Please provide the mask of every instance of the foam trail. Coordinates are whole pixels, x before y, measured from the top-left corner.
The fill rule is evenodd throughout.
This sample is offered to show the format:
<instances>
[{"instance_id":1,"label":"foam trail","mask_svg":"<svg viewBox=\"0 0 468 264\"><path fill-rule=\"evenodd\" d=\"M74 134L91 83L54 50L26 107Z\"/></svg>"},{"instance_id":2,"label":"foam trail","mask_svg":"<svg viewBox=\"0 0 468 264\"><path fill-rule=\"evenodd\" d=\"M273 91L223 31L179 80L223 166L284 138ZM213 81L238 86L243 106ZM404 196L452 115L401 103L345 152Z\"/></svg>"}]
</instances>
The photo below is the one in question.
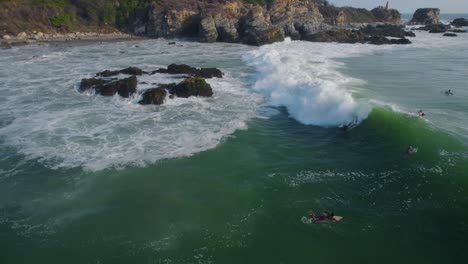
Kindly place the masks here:
<instances>
[{"instance_id":1,"label":"foam trail","mask_svg":"<svg viewBox=\"0 0 468 264\"><path fill-rule=\"evenodd\" d=\"M369 104L358 102L345 89L346 85L351 81L336 70L339 64L331 59L341 55L346 48L357 49L351 45L335 44L322 44L286 41L262 47L245 55L243 60L249 65L255 67L258 72L257 80L253 87L255 91L262 93L275 106L286 106L291 116L300 122L306 124L328 127L338 126L357 121L360 122L366 118L370 111ZM350 56L363 49L358 45L358 50L349 51Z\"/></svg>"}]
</instances>

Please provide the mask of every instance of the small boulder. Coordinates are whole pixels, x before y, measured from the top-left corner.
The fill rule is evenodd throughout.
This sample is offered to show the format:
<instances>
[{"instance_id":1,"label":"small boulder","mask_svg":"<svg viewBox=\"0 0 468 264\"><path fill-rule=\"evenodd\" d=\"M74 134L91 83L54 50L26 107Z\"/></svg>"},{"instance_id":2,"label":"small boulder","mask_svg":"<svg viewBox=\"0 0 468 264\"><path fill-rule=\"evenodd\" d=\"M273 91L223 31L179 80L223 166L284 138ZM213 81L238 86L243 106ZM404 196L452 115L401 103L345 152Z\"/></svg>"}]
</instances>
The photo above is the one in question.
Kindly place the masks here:
<instances>
[{"instance_id":1,"label":"small boulder","mask_svg":"<svg viewBox=\"0 0 468 264\"><path fill-rule=\"evenodd\" d=\"M6 40L10 40L11 38L11 36L7 35L3 35L3 39Z\"/></svg>"},{"instance_id":2,"label":"small boulder","mask_svg":"<svg viewBox=\"0 0 468 264\"><path fill-rule=\"evenodd\" d=\"M217 77L218 78L222 78L223 76L223 72L220 70L216 68L201 68L199 71L198 77L209 78Z\"/></svg>"},{"instance_id":3,"label":"small boulder","mask_svg":"<svg viewBox=\"0 0 468 264\"><path fill-rule=\"evenodd\" d=\"M163 104L166 97L167 93L166 89L159 87L158 88L154 88L143 91L142 98L138 103L142 105L148 105L150 104L159 105Z\"/></svg>"},{"instance_id":4,"label":"small boulder","mask_svg":"<svg viewBox=\"0 0 468 264\"><path fill-rule=\"evenodd\" d=\"M458 35L454 33L446 33L444 34L443 35L443 36L448 37L457 37Z\"/></svg>"},{"instance_id":5,"label":"small boulder","mask_svg":"<svg viewBox=\"0 0 468 264\"><path fill-rule=\"evenodd\" d=\"M17 34L17 38L20 39L26 39L28 36L26 32L21 32Z\"/></svg>"},{"instance_id":6,"label":"small boulder","mask_svg":"<svg viewBox=\"0 0 468 264\"><path fill-rule=\"evenodd\" d=\"M170 93L178 97L187 98L193 96L212 97L213 93L211 86L202 78L197 77L193 77L187 79L176 85L170 90Z\"/></svg>"}]
</instances>

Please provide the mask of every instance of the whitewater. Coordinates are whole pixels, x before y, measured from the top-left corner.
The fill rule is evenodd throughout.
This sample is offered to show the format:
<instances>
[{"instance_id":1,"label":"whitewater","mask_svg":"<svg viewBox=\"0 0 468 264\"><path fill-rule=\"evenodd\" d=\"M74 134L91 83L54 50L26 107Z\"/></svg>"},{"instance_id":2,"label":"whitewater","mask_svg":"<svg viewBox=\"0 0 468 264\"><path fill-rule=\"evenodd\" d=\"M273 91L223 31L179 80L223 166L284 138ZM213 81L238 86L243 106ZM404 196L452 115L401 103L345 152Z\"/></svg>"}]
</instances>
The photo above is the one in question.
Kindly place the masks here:
<instances>
[{"instance_id":1,"label":"whitewater","mask_svg":"<svg viewBox=\"0 0 468 264\"><path fill-rule=\"evenodd\" d=\"M396 50L415 49L444 49L455 48L464 41L442 38L422 31L411 46L376 46L357 44L313 43L287 40L258 48L253 48L235 44L210 43L210 53L205 52L205 44L181 42L176 46L168 46L164 40L76 45L35 45L0 51L0 62L9 66L0 74L1 116L0 136L4 144L15 149L28 160L38 160L45 165L54 169L79 167L91 171L129 166L142 166L165 159L188 156L215 147L239 129L246 129L250 120L271 114L271 107L285 107L292 118L304 124L331 128L361 122L366 119L374 106L390 106L394 110L411 114L414 110L377 96L370 97L361 90L366 81L341 73L345 65L341 59L377 54L390 54ZM98 71L135 66L148 70L164 67L171 63L187 63L197 67L218 67L226 73L223 79L212 79L208 81L214 88L214 98L169 99L165 105L159 107L138 105L138 96L127 99L116 96L110 98L78 93L76 88L82 78L88 78ZM151 88L153 83L164 83L177 82L178 78L158 74L147 77L139 77L139 90Z\"/></svg>"}]
</instances>

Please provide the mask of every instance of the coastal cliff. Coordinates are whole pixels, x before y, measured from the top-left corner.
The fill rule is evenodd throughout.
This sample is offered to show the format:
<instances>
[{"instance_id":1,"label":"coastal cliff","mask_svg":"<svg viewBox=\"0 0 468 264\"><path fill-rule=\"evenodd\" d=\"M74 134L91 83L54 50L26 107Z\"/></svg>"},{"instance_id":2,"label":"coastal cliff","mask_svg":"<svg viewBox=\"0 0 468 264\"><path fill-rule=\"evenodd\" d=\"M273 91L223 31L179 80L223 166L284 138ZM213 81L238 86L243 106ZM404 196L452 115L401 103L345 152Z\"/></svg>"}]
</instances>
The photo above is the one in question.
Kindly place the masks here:
<instances>
[{"instance_id":1,"label":"coastal cliff","mask_svg":"<svg viewBox=\"0 0 468 264\"><path fill-rule=\"evenodd\" d=\"M132 34L154 38L188 37L201 42L239 42L251 45L261 45L283 40L286 36L295 39L308 39L312 34L337 29L363 27L369 24L381 23L400 24L400 15L397 10L380 7L370 10L347 7L336 7L323 0L154 0L92 0L2 0L0 4L0 30L2 36L8 35L39 39L41 35L74 32L113 32L117 30Z\"/></svg>"}]
</instances>

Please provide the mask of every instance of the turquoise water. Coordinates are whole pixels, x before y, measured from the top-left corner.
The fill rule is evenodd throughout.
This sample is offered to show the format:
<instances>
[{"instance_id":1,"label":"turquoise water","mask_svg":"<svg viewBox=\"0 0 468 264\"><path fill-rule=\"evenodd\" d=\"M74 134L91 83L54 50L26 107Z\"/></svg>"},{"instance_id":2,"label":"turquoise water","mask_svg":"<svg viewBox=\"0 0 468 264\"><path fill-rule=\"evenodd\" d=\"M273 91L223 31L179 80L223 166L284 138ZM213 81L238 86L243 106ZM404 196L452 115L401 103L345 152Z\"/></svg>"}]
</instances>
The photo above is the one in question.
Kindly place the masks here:
<instances>
[{"instance_id":1,"label":"turquoise water","mask_svg":"<svg viewBox=\"0 0 468 264\"><path fill-rule=\"evenodd\" d=\"M10 51L0 51L0 61L11 66L0 71L0 151L0 231L1 263L301 263L310 261L336 263L344 261L354 263L451 263L464 261L467 257L468 211L467 80L468 36L449 40L439 36L420 33L412 47L386 47L288 42L257 49L237 45L184 43L172 47L161 41L128 42L71 46L20 47ZM101 70L136 65L149 70L173 62L184 62L196 66L218 66L227 73L224 80L212 80L216 98L169 101L166 107L139 107L132 99L104 98L80 94L73 89L80 79ZM304 225L300 219L310 211L332 210L345 218L339 223ZM347 133L336 127L349 118L359 118L361 124ZM410 158L403 153L408 145L418 147L418 153ZM413 116L420 108L426 112L426 120ZM447 97L442 93L451 88L455 96ZM171 81L162 76L155 76L158 82Z\"/></svg>"}]
</instances>

